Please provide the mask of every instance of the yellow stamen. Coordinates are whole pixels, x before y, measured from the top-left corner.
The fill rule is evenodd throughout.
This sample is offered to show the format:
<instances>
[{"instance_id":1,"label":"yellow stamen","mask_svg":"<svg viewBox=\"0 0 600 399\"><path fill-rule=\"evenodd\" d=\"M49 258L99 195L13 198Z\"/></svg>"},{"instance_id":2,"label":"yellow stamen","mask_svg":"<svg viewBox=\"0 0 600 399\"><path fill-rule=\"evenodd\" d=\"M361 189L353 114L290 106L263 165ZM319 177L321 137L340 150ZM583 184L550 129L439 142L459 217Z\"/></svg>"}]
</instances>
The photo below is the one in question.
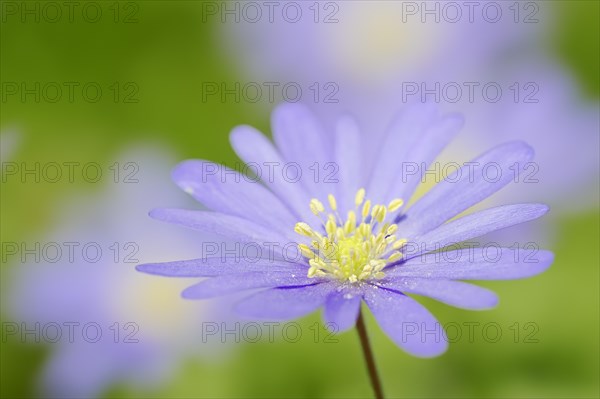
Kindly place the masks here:
<instances>
[{"instance_id":1,"label":"yellow stamen","mask_svg":"<svg viewBox=\"0 0 600 399\"><path fill-rule=\"evenodd\" d=\"M311 259L315 258L316 255L314 253L307 245L303 244L299 244L298 247L303 256L309 259Z\"/></svg>"},{"instance_id":2,"label":"yellow stamen","mask_svg":"<svg viewBox=\"0 0 600 399\"><path fill-rule=\"evenodd\" d=\"M307 237L311 237L313 236L313 232L309 225L303 222L300 222L295 225L295 227L294 231L299 234Z\"/></svg>"},{"instance_id":3,"label":"yellow stamen","mask_svg":"<svg viewBox=\"0 0 600 399\"><path fill-rule=\"evenodd\" d=\"M329 194L328 196L328 200L330 207L334 212L337 211L337 202L335 198L332 194Z\"/></svg>"},{"instance_id":4,"label":"yellow stamen","mask_svg":"<svg viewBox=\"0 0 600 399\"><path fill-rule=\"evenodd\" d=\"M365 190L361 189L356 193L355 203L357 208L362 205L361 214L362 218L361 223L357 225L356 212L349 210L346 220L342 220L337 212L337 200L332 194L328 195L328 201L331 212L327 214L322 203L316 199L311 200L310 207L314 214L319 216L324 213L325 218L321 217L324 223L326 235L321 234L302 221L297 223L294 229L297 233L311 239L310 246L306 244L298 244L301 254L309 260L308 277L332 278L351 283L358 283L365 280L380 279L385 276L384 270L387 265L401 260L403 256L401 248L407 243L406 239L397 239L398 224L384 223L389 212L394 212L402 206L402 200L398 199L391 201L389 206L377 204L372 207L370 199L365 201ZM365 221L370 214L370 223Z\"/></svg>"},{"instance_id":5,"label":"yellow stamen","mask_svg":"<svg viewBox=\"0 0 600 399\"><path fill-rule=\"evenodd\" d=\"M316 199L312 199L310 202L310 208L313 214L317 215L317 216L321 213L325 211L324 205L318 200Z\"/></svg>"},{"instance_id":6,"label":"yellow stamen","mask_svg":"<svg viewBox=\"0 0 600 399\"><path fill-rule=\"evenodd\" d=\"M392 248L395 250L397 250L404 246L407 242L407 240L405 239L401 239L392 244Z\"/></svg>"},{"instance_id":7,"label":"yellow stamen","mask_svg":"<svg viewBox=\"0 0 600 399\"><path fill-rule=\"evenodd\" d=\"M389 226L386 231L387 235L391 235L397 232L398 228L398 226L394 224L394 225Z\"/></svg>"},{"instance_id":8,"label":"yellow stamen","mask_svg":"<svg viewBox=\"0 0 600 399\"><path fill-rule=\"evenodd\" d=\"M359 189L355 197L355 204L357 208L363 203L365 196L365 191L362 187L361 189Z\"/></svg>"},{"instance_id":9,"label":"yellow stamen","mask_svg":"<svg viewBox=\"0 0 600 399\"><path fill-rule=\"evenodd\" d=\"M404 201L401 199L395 199L391 201L388 206L388 210L391 212L394 212L404 205Z\"/></svg>"},{"instance_id":10,"label":"yellow stamen","mask_svg":"<svg viewBox=\"0 0 600 399\"><path fill-rule=\"evenodd\" d=\"M369 214L369 213L371 205L371 201L369 200L367 200L364 204L363 208L362 209L362 217L364 221Z\"/></svg>"}]
</instances>

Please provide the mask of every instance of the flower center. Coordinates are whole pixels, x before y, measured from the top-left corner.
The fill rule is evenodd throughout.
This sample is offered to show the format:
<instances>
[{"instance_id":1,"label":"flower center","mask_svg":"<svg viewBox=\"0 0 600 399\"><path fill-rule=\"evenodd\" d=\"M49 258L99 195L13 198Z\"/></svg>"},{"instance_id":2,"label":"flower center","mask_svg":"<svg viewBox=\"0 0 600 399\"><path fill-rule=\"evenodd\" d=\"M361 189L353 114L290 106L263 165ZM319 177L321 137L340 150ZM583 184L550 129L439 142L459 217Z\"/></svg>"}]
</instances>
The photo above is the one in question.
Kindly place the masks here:
<instances>
[{"instance_id":1,"label":"flower center","mask_svg":"<svg viewBox=\"0 0 600 399\"><path fill-rule=\"evenodd\" d=\"M298 248L309 261L308 277L329 277L344 281L354 282L372 279L380 279L384 277L383 269L389 264L400 260L403 256L400 250L407 241L403 239L397 239L396 234L398 228L397 224L387 222L388 219L394 221L397 212L403 204L402 199L395 199L387 205L372 205L370 200L365 201L365 189L359 189L355 197L355 210L348 212L346 220L342 220L337 209L337 201L331 193L328 197L330 211L326 212L324 205L317 199L310 200L310 210L322 220L322 233L310 227L307 223L300 222L295 225L295 232L311 239L311 245L299 244ZM360 222L356 219L360 209Z\"/></svg>"}]
</instances>

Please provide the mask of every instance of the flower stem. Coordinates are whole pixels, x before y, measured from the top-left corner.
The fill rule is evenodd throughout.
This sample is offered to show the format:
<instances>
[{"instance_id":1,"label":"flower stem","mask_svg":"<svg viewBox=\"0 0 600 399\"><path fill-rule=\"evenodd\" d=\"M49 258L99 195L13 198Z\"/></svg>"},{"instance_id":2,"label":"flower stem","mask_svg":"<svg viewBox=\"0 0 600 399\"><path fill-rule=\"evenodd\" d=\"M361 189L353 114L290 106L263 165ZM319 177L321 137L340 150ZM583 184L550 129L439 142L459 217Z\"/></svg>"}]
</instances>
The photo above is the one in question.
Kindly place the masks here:
<instances>
[{"instance_id":1,"label":"flower stem","mask_svg":"<svg viewBox=\"0 0 600 399\"><path fill-rule=\"evenodd\" d=\"M383 399L384 397L381 383L377 371L372 351L370 345L365 325L361 311L359 311L358 319L356 325L362 348L371 383L375 394L376 399Z\"/></svg>"}]
</instances>

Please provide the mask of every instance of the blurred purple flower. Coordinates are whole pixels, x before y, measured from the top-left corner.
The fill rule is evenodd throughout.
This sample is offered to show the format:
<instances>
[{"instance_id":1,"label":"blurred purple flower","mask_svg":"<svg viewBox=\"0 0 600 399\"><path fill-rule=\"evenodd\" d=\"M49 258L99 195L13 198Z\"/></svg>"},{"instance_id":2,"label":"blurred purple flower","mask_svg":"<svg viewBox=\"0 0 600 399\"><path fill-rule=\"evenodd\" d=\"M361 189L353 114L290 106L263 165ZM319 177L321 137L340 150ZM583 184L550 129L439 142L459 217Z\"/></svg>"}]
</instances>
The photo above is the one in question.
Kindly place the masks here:
<instances>
[{"instance_id":1,"label":"blurred purple flower","mask_svg":"<svg viewBox=\"0 0 600 399\"><path fill-rule=\"evenodd\" d=\"M598 140L599 118L597 101L584 101L568 71L545 53L548 47L545 41L554 30L557 11L554 2L479 2L471 4L450 2L352 1L302 4L303 17L296 24L280 17L271 24L265 16L257 22L242 21L222 25L221 32L233 61L243 66L239 72L251 81L298 82L302 88L304 101L314 100L315 86L320 90L312 109L332 124L339 113L351 109L363 130L362 145L368 161L373 162L389 120L398 110L415 102L437 102L461 111L469 121L463 139L451 145L447 153L451 161L469 151L478 151L512 139L524 140L536 148L537 184L516 184L500 201L517 191L528 200L545 199L556 213L568 213L598 204ZM500 86L503 92L499 102L483 99L483 88L487 83ZM566 153L580 154L566 162L555 162ZM463 91L455 102L453 84ZM475 85L475 99L469 100L470 84ZM435 85L450 87L448 97ZM327 81L335 83L336 92L326 88ZM331 93L336 102L328 103L324 96ZM316 8L320 11L318 20L313 19ZM585 193L573 199L572 192ZM500 8L497 22L495 11Z\"/></svg>"},{"instance_id":2,"label":"blurred purple flower","mask_svg":"<svg viewBox=\"0 0 600 399\"><path fill-rule=\"evenodd\" d=\"M265 11L258 20L246 17L243 9L238 10L241 17L234 21L231 15L214 15L227 23L219 25L227 50L236 60L242 58L244 67L242 72L264 81L324 82L330 80L338 83L342 91L348 92L348 99L357 93L378 95L396 82L427 79L444 79L469 70L475 70L500 53L514 51L515 46L521 49L529 49L542 37L553 16L546 4L521 5L517 7L512 3L500 3L486 0L475 3L436 2L378 1L279 2L270 18ZM232 1L228 9L233 10L237 3ZM221 8L221 14L225 9L225 3Z\"/></svg>"},{"instance_id":3,"label":"blurred purple flower","mask_svg":"<svg viewBox=\"0 0 600 399\"><path fill-rule=\"evenodd\" d=\"M457 115L438 116L433 107L411 107L395 120L380 147L378 161L371 167L368 179L361 179L361 168L369 168L362 159L358 128L350 116L340 119L333 138L327 135L311 113L301 105L285 104L273 111L272 126L276 147L259 132L245 125L234 129L231 136L232 145L242 160L254 165L298 163L304 172L316 164L336 163L340 181L329 183L314 178L294 182L284 179L262 179L266 185L249 181L234 171L219 174L212 163L196 160L185 161L174 170L173 178L180 187L212 211L157 209L150 213L153 218L191 228L204 233L215 233L231 240L263 246L270 258L250 261L242 257L234 261L223 256L137 266L138 270L152 274L179 277L213 277L185 289L183 296L190 299L205 299L243 291L266 289L241 300L235 309L242 315L251 318L285 320L300 317L324 306L324 320L340 332L353 327L358 317L361 301L365 301L381 327L395 343L413 355L427 357L439 355L446 350L447 342L431 334L408 334L407 325L418 326L421 332L434 330L440 326L426 309L406 294L424 295L454 306L469 309L486 309L497 305L496 295L492 291L456 280L495 280L523 278L541 273L552 263L553 254L539 250L532 260L517 249L501 248L499 257L490 261L485 252L472 248L449 250L449 246L501 229L538 218L549 210L542 204L515 204L488 209L454 220L450 220L512 182L515 173L509 169L516 163L524 164L533 158L533 149L521 142L510 142L494 148L475 159L470 173L464 166L461 175L451 175L403 212L403 197L410 200L421 178L420 174L402 175L402 165L406 162L431 163L462 126L464 120ZM497 180L487 179L483 170L490 162L499 165L503 175ZM283 250L290 241L296 243L301 255L291 260ZM448 249L443 255L431 253L442 248Z\"/></svg>"},{"instance_id":4,"label":"blurred purple flower","mask_svg":"<svg viewBox=\"0 0 600 399\"><path fill-rule=\"evenodd\" d=\"M209 308L204 309L176 300L176 294L186 285L185 281L173 281L166 285L163 280L143 277L135 271L133 264L150 259L201 255L196 240L175 230L157 234L144 212L139 212L140 203L150 207L157 202L187 204L186 200L161 187L167 184L170 157L164 150L145 146L124 153L117 160L117 168L104 170L109 179L107 190L68 200L55 230L39 241L40 248L51 248L46 252L41 250L3 272L3 306L10 318L20 323L18 338L23 336L24 328L31 332L24 337L32 341L49 343L52 350L40 380L39 395L46 397L98 397L116 383L142 390L148 390L165 383L172 377L181 361L192 356L208 356L213 348L208 345L198 345L203 321L222 321ZM35 242L28 242L26 248L35 248ZM56 333L63 335L54 343Z\"/></svg>"},{"instance_id":5,"label":"blurred purple flower","mask_svg":"<svg viewBox=\"0 0 600 399\"><path fill-rule=\"evenodd\" d=\"M480 102L472 103L465 101L458 105L469 121L464 136L463 144L470 142L472 147L483 147L507 140L525 140L536 149L536 161L525 171L524 176L514 188L503 193L499 200L504 200L518 191L520 196L528 200L542 198L549 203L553 210L558 209L565 215L598 204L599 189L598 174L600 170L598 150L599 146L600 114L597 103L582 99L576 83L563 69L542 57L514 65L506 66L497 71L491 71L481 76L481 80L498 82L504 87L515 87L516 81L520 88L507 91L500 101L493 103ZM574 197L573 192L581 194Z\"/></svg>"}]
</instances>

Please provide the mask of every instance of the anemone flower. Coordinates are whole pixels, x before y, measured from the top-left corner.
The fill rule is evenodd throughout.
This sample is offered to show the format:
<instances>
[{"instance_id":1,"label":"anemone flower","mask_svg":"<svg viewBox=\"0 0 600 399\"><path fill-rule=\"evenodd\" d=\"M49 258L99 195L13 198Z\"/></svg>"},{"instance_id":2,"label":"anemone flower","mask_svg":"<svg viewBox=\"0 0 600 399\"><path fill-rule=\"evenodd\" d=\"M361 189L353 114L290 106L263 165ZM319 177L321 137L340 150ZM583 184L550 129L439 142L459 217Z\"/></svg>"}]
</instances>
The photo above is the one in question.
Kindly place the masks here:
<instances>
[{"instance_id":1,"label":"anemone flower","mask_svg":"<svg viewBox=\"0 0 600 399\"><path fill-rule=\"evenodd\" d=\"M211 277L182 291L185 298L203 299L250 291L236 306L237 313L252 319L289 320L306 315L322 307L324 320L340 332L357 325L372 382L377 396L382 394L360 309L363 300L385 333L401 348L414 356L431 357L443 354L448 341L426 333L440 326L428 310L407 294L423 295L454 306L476 310L494 307L498 299L493 292L460 280L497 280L530 277L543 271L552 263L553 255L546 251L527 254L517 249L501 248L493 258L479 248L448 249L451 245L542 216L549 209L543 204L519 204L497 207L452 219L514 180L514 164L524 164L533 158L533 150L523 142L511 142L493 148L442 181L405 211L403 199L410 199L422 176L402 174L403 162L414 161L429 164L462 126L462 118L455 114L439 116L428 107L410 107L392 123L368 178L361 182L361 152L356 125L350 117L340 119L333 138L328 136L306 107L296 104L283 104L274 111L272 123L275 146L259 132L248 126L237 127L230 136L234 149L247 164L298 165L304 168L332 162L339 168L339 179L333 183L312 177L299 180L285 179L275 172L261 183L209 162L194 160L183 161L173 172L175 182L210 210L157 209L150 212L153 218L245 243L261 244L268 255L259 261L223 256L138 266L138 270L152 274L177 277ZM300 255L292 258L283 250L288 242L295 242ZM485 169L492 164L499 169L499 175L486 176Z\"/></svg>"}]
</instances>

